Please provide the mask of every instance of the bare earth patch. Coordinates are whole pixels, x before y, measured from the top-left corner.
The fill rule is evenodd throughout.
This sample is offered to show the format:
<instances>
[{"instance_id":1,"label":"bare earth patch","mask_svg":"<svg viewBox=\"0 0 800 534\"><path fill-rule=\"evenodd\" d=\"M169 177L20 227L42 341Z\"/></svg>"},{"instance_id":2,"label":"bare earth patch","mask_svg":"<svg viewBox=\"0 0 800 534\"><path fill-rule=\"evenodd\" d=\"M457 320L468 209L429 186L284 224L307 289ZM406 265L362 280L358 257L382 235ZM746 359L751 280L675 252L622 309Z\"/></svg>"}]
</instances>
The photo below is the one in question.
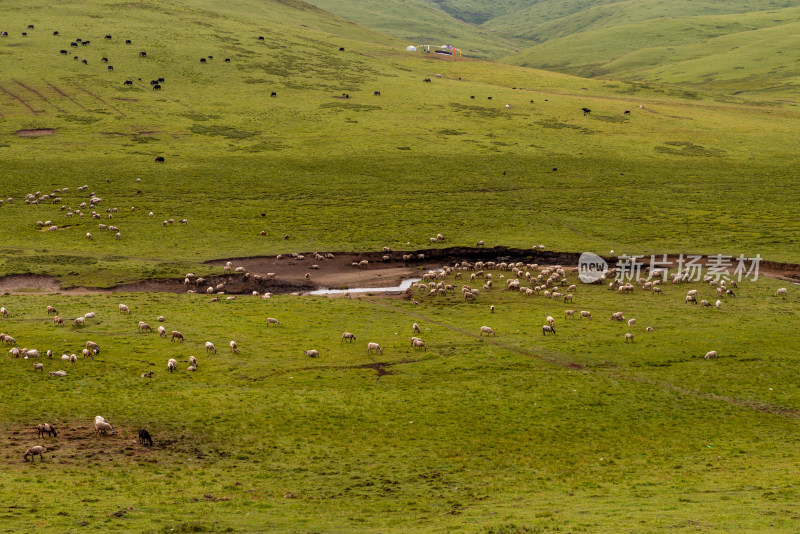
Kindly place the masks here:
<instances>
[{"instance_id":1,"label":"bare earth patch","mask_svg":"<svg viewBox=\"0 0 800 534\"><path fill-rule=\"evenodd\" d=\"M55 129L51 128L43 128L41 129L22 129L15 132L17 136L42 136L51 135L55 133Z\"/></svg>"}]
</instances>

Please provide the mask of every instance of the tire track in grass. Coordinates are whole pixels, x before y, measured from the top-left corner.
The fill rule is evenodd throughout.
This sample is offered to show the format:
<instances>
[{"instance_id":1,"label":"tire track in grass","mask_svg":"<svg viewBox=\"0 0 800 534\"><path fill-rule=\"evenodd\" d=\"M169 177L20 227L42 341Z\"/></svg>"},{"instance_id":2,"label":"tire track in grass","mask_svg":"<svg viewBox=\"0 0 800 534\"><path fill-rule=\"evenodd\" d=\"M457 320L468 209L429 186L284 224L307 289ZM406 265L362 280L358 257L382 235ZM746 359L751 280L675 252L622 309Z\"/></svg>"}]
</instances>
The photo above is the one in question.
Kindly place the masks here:
<instances>
[{"instance_id":1,"label":"tire track in grass","mask_svg":"<svg viewBox=\"0 0 800 534\"><path fill-rule=\"evenodd\" d=\"M79 88L77 89L89 95L97 100L107 107L111 109L123 117L126 117L126 115L118 109L112 105L111 105L106 102L100 97L89 91L83 88Z\"/></svg>"},{"instance_id":2,"label":"tire track in grass","mask_svg":"<svg viewBox=\"0 0 800 534\"><path fill-rule=\"evenodd\" d=\"M50 83L45 80L45 83L50 87L57 93L71 102L84 111L88 111L88 109L84 106L69 96L56 86Z\"/></svg>"},{"instance_id":3,"label":"tire track in grass","mask_svg":"<svg viewBox=\"0 0 800 534\"><path fill-rule=\"evenodd\" d=\"M24 105L28 110L36 116L40 114L35 110L26 102L22 98L15 94L9 91L5 87L0 86L0 91L2 91L12 98L18 101Z\"/></svg>"},{"instance_id":4,"label":"tire track in grass","mask_svg":"<svg viewBox=\"0 0 800 534\"><path fill-rule=\"evenodd\" d=\"M24 84L18 80L14 80L14 82L21 87L39 97L43 101L47 104L55 108L58 112L64 113L64 110L59 107L55 104L51 102L42 94L35 89Z\"/></svg>"},{"instance_id":5,"label":"tire track in grass","mask_svg":"<svg viewBox=\"0 0 800 534\"><path fill-rule=\"evenodd\" d=\"M420 320L428 322L477 339L481 339L497 347L545 362L566 368L580 370L613 378L656 387L694 398L723 402L736 406L760 412L792 419L800 420L800 412L792 408L753 400L738 399L729 396L703 392L660 381L637 377L617 372L606 372L589 368L575 362L567 361L542 355L548 351L537 347L533 350L511 346L490 338L481 336L455 326L449 325L417 313L413 313L382 302L362 298L362 300Z\"/></svg>"}]
</instances>

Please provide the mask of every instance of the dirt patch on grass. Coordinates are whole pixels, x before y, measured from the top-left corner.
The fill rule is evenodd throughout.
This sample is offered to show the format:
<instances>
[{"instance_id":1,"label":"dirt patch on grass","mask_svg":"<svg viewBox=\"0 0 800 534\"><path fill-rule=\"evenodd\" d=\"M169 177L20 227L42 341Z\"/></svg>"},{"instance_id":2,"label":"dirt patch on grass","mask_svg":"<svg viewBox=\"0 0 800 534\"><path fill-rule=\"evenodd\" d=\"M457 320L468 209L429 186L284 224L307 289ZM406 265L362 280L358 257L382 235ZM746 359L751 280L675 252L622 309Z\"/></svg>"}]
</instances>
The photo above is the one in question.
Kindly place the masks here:
<instances>
[{"instance_id":1,"label":"dirt patch on grass","mask_svg":"<svg viewBox=\"0 0 800 534\"><path fill-rule=\"evenodd\" d=\"M204 454L193 446L190 440L171 438L160 439L153 435L153 447L140 445L138 438L138 428L131 428L115 425L115 433L111 435L95 435L93 426L83 424L53 423L57 431L57 437L37 437L36 424L11 426L0 443L0 457L8 464L24 464L23 455L27 449L36 445L45 446L44 463L69 464L85 464L89 461L100 461L107 462L123 460L157 463L159 454L166 452L190 453L200 458L205 458ZM39 463L41 459L37 456L34 462Z\"/></svg>"},{"instance_id":2,"label":"dirt patch on grass","mask_svg":"<svg viewBox=\"0 0 800 534\"><path fill-rule=\"evenodd\" d=\"M16 135L25 137L30 136L43 136L50 135L54 134L56 130L53 128L42 128L40 129L22 129L15 132Z\"/></svg>"}]
</instances>

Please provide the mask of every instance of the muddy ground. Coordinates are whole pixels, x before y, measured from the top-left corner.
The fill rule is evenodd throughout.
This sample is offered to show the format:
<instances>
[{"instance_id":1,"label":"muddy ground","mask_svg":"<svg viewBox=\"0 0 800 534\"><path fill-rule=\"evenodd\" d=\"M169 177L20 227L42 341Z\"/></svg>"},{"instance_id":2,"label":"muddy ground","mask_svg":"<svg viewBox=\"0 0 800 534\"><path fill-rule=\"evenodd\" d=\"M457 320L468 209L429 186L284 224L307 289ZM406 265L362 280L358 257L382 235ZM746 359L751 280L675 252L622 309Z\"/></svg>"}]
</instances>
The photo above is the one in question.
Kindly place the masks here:
<instances>
[{"instance_id":1,"label":"muddy ground","mask_svg":"<svg viewBox=\"0 0 800 534\"><path fill-rule=\"evenodd\" d=\"M206 283L201 287L184 285L183 279L148 280L116 286L108 289L88 288L62 289L57 278L35 275L13 275L0 278L0 293L47 293L86 294L116 292L162 292L185 293L189 288L201 293L209 286L225 282L225 294L249 294L253 291L279 293L300 293L322 288L341 289L360 287L396 287L404 279L420 277L424 272L462 261L507 261L577 267L580 254L530 250L504 247L485 248L447 247L448 248L390 252L390 260L384 261L382 252L351 253L334 253L334 259L315 260L312 253L304 253L302 261L287 255L282 259L272 256L210 260L208 264L221 267L229 261L236 267L243 267L249 274L262 276L260 280L237 273L206 277ZM800 265L761 261L759 275L800 283ZM368 260L367 268L353 268L352 263ZM669 255L666 259L676 265L678 255ZM411 254L411 261L403 261L401 256ZM611 267L616 263L616 259L606 258ZM274 273L274 279L266 280L268 273ZM312 269L312 265L317 265L320 269Z\"/></svg>"}]
</instances>

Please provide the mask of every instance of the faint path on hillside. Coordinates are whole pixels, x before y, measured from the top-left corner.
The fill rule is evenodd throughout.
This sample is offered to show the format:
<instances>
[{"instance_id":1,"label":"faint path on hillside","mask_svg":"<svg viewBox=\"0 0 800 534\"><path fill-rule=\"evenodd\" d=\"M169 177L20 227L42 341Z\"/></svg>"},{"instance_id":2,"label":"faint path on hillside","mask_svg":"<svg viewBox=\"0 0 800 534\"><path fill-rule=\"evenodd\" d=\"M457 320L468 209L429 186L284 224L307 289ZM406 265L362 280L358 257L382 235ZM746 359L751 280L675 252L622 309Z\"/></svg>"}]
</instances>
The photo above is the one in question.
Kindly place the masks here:
<instances>
[{"instance_id":1,"label":"faint path on hillside","mask_svg":"<svg viewBox=\"0 0 800 534\"><path fill-rule=\"evenodd\" d=\"M0 91L2 91L9 96L14 99L18 101L26 107L30 112L36 116L40 115L38 112L19 96L9 91L5 87L0 86Z\"/></svg>"},{"instance_id":2,"label":"faint path on hillside","mask_svg":"<svg viewBox=\"0 0 800 534\"><path fill-rule=\"evenodd\" d=\"M428 322L488 343L506 350L534 358L543 362L560 366L565 368L579 370L604 376L643 384L674 392L686 396L707 400L719 401L740 407L787 418L800 420L800 412L791 408L762 402L755 400L747 400L716 394L703 392L652 379L632 376L616 371L607 371L600 368L593 369L574 362L555 357L556 353L537 347L529 349L517 347L505 344L495 337L482 336L455 326L438 321L417 313L398 308L386 302L365 298L360 300L409 316L422 321Z\"/></svg>"},{"instance_id":3,"label":"faint path on hillside","mask_svg":"<svg viewBox=\"0 0 800 534\"><path fill-rule=\"evenodd\" d=\"M16 80L14 80L14 83L37 96L38 97L47 104L55 108L58 112L64 113L65 111L52 102L51 102L41 93L35 89Z\"/></svg>"}]
</instances>

